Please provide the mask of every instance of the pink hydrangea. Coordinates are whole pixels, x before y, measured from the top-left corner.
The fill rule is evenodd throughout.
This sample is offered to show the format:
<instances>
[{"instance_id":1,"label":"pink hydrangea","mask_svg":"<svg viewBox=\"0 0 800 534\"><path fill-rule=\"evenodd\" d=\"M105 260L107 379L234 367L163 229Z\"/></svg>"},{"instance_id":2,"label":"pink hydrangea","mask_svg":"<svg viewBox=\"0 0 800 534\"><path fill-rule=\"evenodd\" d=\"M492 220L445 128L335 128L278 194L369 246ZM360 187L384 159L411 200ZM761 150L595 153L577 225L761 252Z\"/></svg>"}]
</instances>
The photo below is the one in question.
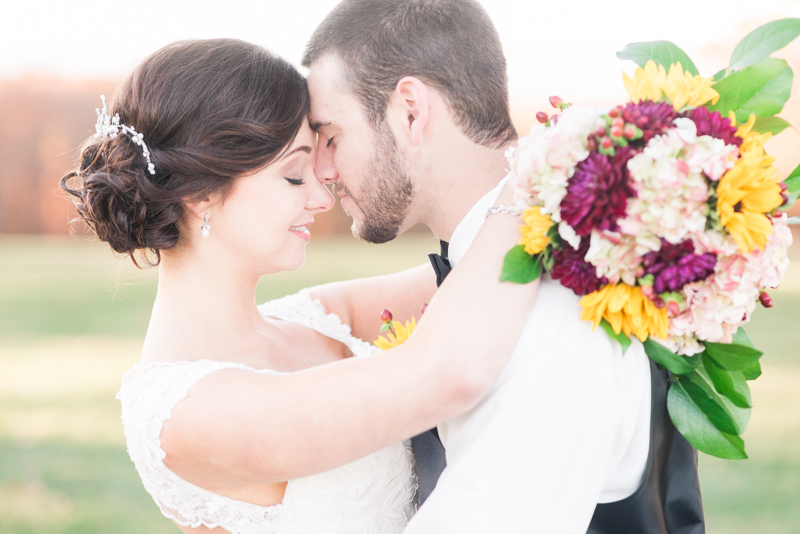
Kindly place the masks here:
<instances>
[{"instance_id":1,"label":"pink hydrangea","mask_svg":"<svg viewBox=\"0 0 800 534\"><path fill-rule=\"evenodd\" d=\"M757 298L764 287L777 287L789 264L787 252L792 242L792 235L787 223L788 217L783 214L773 219L773 231L764 250L758 250L742 255L731 238L715 231L709 231L694 238L698 249L719 254L718 260L714 275L704 281L688 284L683 289L684 302L677 314L671 314L668 338L663 344L678 354L690 355L702 352L703 348L699 341L731 343L733 335L739 327L748 322L757 305Z\"/></svg>"},{"instance_id":2,"label":"pink hydrangea","mask_svg":"<svg viewBox=\"0 0 800 534\"><path fill-rule=\"evenodd\" d=\"M509 161L515 201L520 206L541 206L544 213L549 213L554 221L560 222L560 205L567 191L567 182L574 172L577 164L588 157L588 136L606 123L601 117L605 110L587 107L572 107L563 111L557 124L549 129L537 124L532 127L529 135L520 139L517 147L506 154Z\"/></svg>"},{"instance_id":3,"label":"pink hydrangea","mask_svg":"<svg viewBox=\"0 0 800 534\"><path fill-rule=\"evenodd\" d=\"M598 278L606 277L610 283L615 284L621 281L632 286L636 284L636 274L642 263L642 256L647 253L660 248L660 241L652 242L638 242L636 238L613 232L604 232L592 231L590 245L585 257L587 261L596 267Z\"/></svg>"},{"instance_id":4,"label":"pink hydrangea","mask_svg":"<svg viewBox=\"0 0 800 534\"><path fill-rule=\"evenodd\" d=\"M707 202L709 194L708 185L702 172L699 157L690 165L685 158L686 153L693 148L697 140L694 124L688 119L680 118L675 120L676 127L650 140L643 152L633 157L627 164L636 196L628 201L626 217L619 222L620 232L630 235L637 235L643 232L658 237L662 237L675 245L693 234L701 233L705 228L709 207Z\"/></svg>"}]
</instances>

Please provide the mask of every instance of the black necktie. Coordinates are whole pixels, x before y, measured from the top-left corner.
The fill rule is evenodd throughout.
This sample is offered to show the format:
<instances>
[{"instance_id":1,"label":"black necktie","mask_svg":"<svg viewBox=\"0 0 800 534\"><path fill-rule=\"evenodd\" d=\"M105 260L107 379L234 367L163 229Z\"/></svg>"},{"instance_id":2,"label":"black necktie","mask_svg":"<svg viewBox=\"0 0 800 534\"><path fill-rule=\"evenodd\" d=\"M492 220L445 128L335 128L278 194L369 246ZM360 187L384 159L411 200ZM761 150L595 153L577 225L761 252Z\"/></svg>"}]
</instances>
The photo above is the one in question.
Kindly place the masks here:
<instances>
[{"instance_id":1,"label":"black necktie","mask_svg":"<svg viewBox=\"0 0 800 534\"><path fill-rule=\"evenodd\" d=\"M412 446L415 455L418 484L418 493L419 505L423 504L435 487L439 477L446 465L445 452L438 435L438 430L435 428L412 438ZM429 258L437 277L437 286L439 286L450 271L451 267L448 258L448 242L440 241L441 254L429 254Z\"/></svg>"},{"instance_id":2,"label":"black necktie","mask_svg":"<svg viewBox=\"0 0 800 534\"><path fill-rule=\"evenodd\" d=\"M439 287L443 281L452 269L448 257L448 253L449 243L440 240L440 254L429 254L429 258L437 278L436 283Z\"/></svg>"}]
</instances>

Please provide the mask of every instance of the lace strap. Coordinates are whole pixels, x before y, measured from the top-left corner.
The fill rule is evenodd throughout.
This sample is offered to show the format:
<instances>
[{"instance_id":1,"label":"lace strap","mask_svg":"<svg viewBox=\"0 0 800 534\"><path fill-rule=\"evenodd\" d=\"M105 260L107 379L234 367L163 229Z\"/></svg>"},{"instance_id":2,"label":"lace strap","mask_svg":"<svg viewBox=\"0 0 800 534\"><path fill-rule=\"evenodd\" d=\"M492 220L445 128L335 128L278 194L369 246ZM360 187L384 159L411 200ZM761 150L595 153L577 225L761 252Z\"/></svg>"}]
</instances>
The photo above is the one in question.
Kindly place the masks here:
<instances>
[{"instance_id":1,"label":"lace strap","mask_svg":"<svg viewBox=\"0 0 800 534\"><path fill-rule=\"evenodd\" d=\"M171 419L174 407L187 396L189 389L202 378L217 370L235 368L274 374L272 370L257 370L242 364L207 360L190 362L157 363L146 366L136 366L124 376L122 387L116 397L122 402L122 419L130 455L141 477L146 490L150 493L163 515L183 526L216 528L220 526L231 532L243 534L260 534L273 531L270 526L276 519L275 514L282 506L263 507L223 497L187 482L172 472L163 461L167 453L161 448L160 437L164 422Z\"/></svg>"},{"instance_id":2,"label":"lace strap","mask_svg":"<svg viewBox=\"0 0 800 534\"><path fill-rule=\"evenodd\" d=\"M312 299L308 289L304 289L297 293L259 305L259 310L263 316L295 322L308 327L326 336L341 342L347 346L355 356L368 356L378 352L377 348L353 336L349 325L343 324L339 316L333 313L327 313L321 302L317 299Z\"/></svg>"}]
</instances>

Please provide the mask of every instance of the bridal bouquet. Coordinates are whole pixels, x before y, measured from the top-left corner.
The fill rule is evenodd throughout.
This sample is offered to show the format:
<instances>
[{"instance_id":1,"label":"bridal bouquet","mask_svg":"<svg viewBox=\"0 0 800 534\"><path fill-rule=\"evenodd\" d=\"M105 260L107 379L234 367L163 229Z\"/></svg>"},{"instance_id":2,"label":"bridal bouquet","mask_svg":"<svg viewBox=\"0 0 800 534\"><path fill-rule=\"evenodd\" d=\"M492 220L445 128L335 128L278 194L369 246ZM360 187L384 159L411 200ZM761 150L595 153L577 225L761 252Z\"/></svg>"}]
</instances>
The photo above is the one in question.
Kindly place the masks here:
<instances>
[{"instance_id":1,"label":"bridal bouquet","mask_svg":"<svg viewBox=\"0 0 800 534\"><path fill-rule=\"evenodd\" d=\"M642 341L648 356L673 374L667 406L675 426L696 449L723 458L747 458L741 436L748 421L751 401L747 382L760 376L760 355L743 330L759 302L767 308L773 304L765 289L777 287L788 266L787 250L793 240L785 212L800 196L800 167L782 178L764 150L764 143L789 125L777 116L791 93L792 72L785 60L768 57L800 35L800 19L783 19L758 28L735 47L729 66L710 78L701 77L689 57L675 45L666 41L630 44L618 56L638 63L633 79L622 74L630 102L611 108L574 107L553 96L550 103L562 113L551 117L540 111L538 124L508 154L515 201L524 210L521 242L505 258L502 280L526 284L545 272L581 297L581 318L605 329L627 349L632 335Z\"/></svg>"}]
</instances>

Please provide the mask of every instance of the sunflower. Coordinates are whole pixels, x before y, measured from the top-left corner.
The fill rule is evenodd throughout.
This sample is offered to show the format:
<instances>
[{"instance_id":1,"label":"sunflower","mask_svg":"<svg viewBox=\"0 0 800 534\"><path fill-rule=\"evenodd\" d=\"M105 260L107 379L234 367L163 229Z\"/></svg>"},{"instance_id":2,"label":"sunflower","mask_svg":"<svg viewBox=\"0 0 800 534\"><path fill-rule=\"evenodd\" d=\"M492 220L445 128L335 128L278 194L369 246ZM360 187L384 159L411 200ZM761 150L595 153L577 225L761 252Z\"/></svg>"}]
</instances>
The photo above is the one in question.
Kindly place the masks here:
<instances>
[{"instance_id":1,"label":"sunflower","mask_svg":"<svg viewBox=\"0 0 800 534\"><path fill-rule=\"evenodd\" d=\"M780 187L775 179L776 170L772 165L774 158L765 154L763 144L772 136L769 132L762 134L751 131L756 117L752 114L749 120L738 128L736 135L742 138L740 157L735 166L720 179L717 188L717 207L721 224L725 226L744 254L755 249L762 249L766 246L767 236L772 235L772 224L766 214L783 204Z\"/></svg>"},{"instance_id":2,"label":"sunflower","mask_svg":"<svg viewBox=\"0 0 800 534\"><path fill-rule=\"evenodd\" d=\"M518 245L525 245L525 252L530 255L534 255L543 251L550 242L547 233L554 223L548 215L542 213L540 207L535 206L525 210L522 217L525 225L520 227L520 231L522 235Z\"/></svg>"},{"instance_id":3,"label":"sunflower","mask_svg":"<svg viewBox=\"0 0 800 534\"><path fill-rule=\"evenodd\" d=\"M642 293L640 287L621 284L609 284L597 291L584 296L579 300L582 308L581 319L591 321L594 329L604 318L610 325L616 334L622 332L629 336L633 335L643 342L651 335L666 340L669 321L665 308L657 308L653 302Z\"/></svg>"},{"instance_id":4,"label":"sunflower","mask_svg":"<svg viewBox=\"0 0 800 534\"><path fill-rule=\"evenodd\" d=\"M404 343L412 333L416 327L416 321L414 317L410 321L406 321L405 325L398 321L392 321L392 327L397 336L395 336L390 332L386 334L386 337L380 336L374 341L374 345L382 350L388 350Z\"/></svg>"},{"instance_id":5,"label":"sunflower","mask_svg":"<svg viewBox=\"0 0 800 534\"><path fill-rule=\"evenodd\" d=\"M668 73L662 65L657 65L653 60L649 60L645 65L644 69L637 67L633 80L623 72L623 81L627 92L632 102L647 100L658 102L664 96L671 102L675 110L680 110L687 106L694 107L703 105L710 101L715 104L719 98L719 93L712 88L715 82L710 78L704 78L698 75L693 75L688 71L684 71L679 61L671 65Z\"/></svg>"}]
</instances>

